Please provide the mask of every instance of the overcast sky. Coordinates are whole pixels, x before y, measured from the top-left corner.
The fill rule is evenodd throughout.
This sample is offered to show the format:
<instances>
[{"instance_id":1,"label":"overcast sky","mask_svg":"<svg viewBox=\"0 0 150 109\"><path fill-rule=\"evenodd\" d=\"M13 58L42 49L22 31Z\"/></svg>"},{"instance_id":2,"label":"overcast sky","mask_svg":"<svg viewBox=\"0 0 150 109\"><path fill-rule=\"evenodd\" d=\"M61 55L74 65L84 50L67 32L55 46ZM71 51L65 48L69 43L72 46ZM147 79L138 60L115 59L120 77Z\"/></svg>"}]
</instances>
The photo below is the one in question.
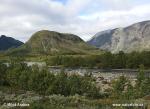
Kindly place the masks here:
<instances>
[{"instance_id":1,"label":"overcast sky","mask_svg":"<svg viewBox=\"0 0 150 109\"><path fill-rule=\"evenodd\" d=\"M102 31L108 29L112 29L114 28L127 26L133 23L142 21L146 20L150 20L150 0L0 0L0 34L2 34L13 37L17 39L25 42L29 39L31 35L37 31L45 29L48 30L61 32L66 33L71 33L75 34L79 36L83 39L86 40L90 39L93 35L100 31Z\"/></svg>"}]
</instances>

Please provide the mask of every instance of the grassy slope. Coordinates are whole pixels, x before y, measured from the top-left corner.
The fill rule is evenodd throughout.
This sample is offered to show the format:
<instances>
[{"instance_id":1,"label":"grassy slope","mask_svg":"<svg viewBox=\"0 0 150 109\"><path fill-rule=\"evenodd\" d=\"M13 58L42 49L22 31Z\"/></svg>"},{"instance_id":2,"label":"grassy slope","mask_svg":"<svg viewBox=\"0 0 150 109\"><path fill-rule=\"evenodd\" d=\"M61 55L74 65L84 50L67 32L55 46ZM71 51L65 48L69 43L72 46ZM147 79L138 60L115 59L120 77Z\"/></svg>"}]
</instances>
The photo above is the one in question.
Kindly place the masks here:
<instances>
[{"instance_id":1,"label":"grassy slope","mask_svg":"<svg viewBox=\"0 0 150 109\"><path fill-rule=\"evenodd\" d=\"M103 53L104 51L99 50L94 47L89 45L83 41L80 37L77 36L72 34L68 34L60 33L52 31L42 30L43 31L39 31L32 35L32 36L29 41L28 41L23 45L18 48L14 49L9 49L11 50L6 51L5 55L2 55L0 52L0 60L5 59L7 60L9 56L21 57L25 57L26 60L28 60L35 61L33 60L40 61L45 60L47 57L59 55L73 55L77 56L82 55L82 56L87 55L92 55L96 54L97 55Z\"/></svg>"}]
</instances>

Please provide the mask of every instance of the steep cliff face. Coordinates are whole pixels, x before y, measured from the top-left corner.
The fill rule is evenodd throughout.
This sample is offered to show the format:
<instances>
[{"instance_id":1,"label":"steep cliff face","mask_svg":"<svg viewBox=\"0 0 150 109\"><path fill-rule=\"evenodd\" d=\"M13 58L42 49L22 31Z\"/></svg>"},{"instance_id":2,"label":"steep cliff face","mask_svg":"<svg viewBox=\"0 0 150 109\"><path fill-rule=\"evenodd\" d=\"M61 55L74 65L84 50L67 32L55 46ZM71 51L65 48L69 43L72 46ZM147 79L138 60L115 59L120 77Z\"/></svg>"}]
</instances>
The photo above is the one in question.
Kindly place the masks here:
<instances>
[{"instance_id":1,"label":"steep cliff face","mask_svg":"<svg viewBox=\"0 0 150 109\"><path fill-rule=\"evenodd\" d=\"M101 49L107 50L112 52L115 53L121 51L127 52L138 51L150 50L150 21L143 21L145 22L140 22L124 28L117 28L112 30L108 30L101 32L97 33L92 39L88 41L88 43L97 47Z\"/></svg>"}]
</instances>

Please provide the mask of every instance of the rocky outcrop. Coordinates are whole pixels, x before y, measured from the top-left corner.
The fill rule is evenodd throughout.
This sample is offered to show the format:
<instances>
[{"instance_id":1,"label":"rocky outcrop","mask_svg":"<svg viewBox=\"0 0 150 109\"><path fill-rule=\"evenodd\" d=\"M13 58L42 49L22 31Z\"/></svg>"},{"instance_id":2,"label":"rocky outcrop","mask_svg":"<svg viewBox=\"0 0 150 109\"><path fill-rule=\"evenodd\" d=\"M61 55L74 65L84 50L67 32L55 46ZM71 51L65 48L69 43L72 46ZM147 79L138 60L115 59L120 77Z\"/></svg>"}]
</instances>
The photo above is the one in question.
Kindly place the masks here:
<instances>
[{"instance_id":1,"label":"rocky outcrop","mask_svg":"<svg viewBox=\"0 0 150 109\"><path fill-rule=\"evenodd\" d=\"M118 28L97 33L92 39L88 41L88 43L97 47L101 49L111 51L113 53L115 53L121 51L127 52L138 51L142 51L146 50L149 51L150 49L150 21L143 21L124 28Z\"/></svg>"}]
</instances>

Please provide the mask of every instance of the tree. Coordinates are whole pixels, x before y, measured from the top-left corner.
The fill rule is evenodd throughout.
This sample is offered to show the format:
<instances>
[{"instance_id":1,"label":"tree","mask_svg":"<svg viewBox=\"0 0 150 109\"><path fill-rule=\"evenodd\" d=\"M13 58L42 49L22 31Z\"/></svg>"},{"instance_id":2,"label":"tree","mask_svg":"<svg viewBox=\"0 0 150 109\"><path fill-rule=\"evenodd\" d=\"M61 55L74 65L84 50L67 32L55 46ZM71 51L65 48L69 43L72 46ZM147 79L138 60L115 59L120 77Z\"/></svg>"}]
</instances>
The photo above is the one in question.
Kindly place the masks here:
<instances>
[{"instance_id":1,"label":"tree","mask_svg":"<svg viewBox=\"0 0 150 109\"><path fill-rule=\"evenodd\" d=\"M137 87L139 87L140 88L142 81L145 80L144 65L140 65L139 67L139 71L137 75Z\"/></svg>"},{"instance_id":2,"label":"tree","mask_svg":"<svg viewBox=\"0 0 150 109\"><path fill-rule=\"evenodd\" d=\"M148 78L144 78L146 79L142 81L141 86L141 95L143 96L150 95L150 77L146 77Z\"/></svg>"},{"instance_id":3,"label":"tree","mask_svg":"<svg viewBox=\"0 0 150 109\"><path fill-rule=\"evenodd\" d=\"M9 82L9 83L11 86L12 87L18 87L19 82L19 78L21 71L22 67L21 64L14 64L10 65L10 66L8 70L7 78ZM17 66L17 67L16 68L16 66Z\"/></svg>"},{"instance_id":4,"label":"tree","mask_svg":"<svg viewBox=\"0 0 150 109\"><path fill-rule=\"evenodd\" d=\"M121 51L117 54L116 55L116 60L115 61L117 69L118 68L125 68L126 66L126 56L124 52L122 51Z\"/></svg>"},{"instance_id":5,"label":"tree","mask_svg":"<svg viewBox=\"0 0 150 109\"><path fill-rule=\"evenodd\" d=\"M6 85L7 83L6 77L7 73L7 66L5 64L1 63L0 64L0 87L2 85Z\"/></svg>"},{"instance_id":6,"label":"tree","mask_svg":"<svg viewBox=\"0 0 150 109\"><path fill-rule=\"evenodd\" d=\"M132 52L128 54L126 54L127 56L126 64L126 68L138 68L141 63L141 57L139 53L137 52Z\"/></svg>"},{"instance_id":7,"label":"tree","mask_svg":"<svg viewBox=\"0 0 150 109\"><path fill-rule=\"evenodd\" d=\"M19 78L18 77L19 81L19 86L21 89L28 90L29 89L28 85L29 77L31 72L29 70L25 70L21 72Z\"/></svg>"},{"instance_id":8,"label":"tree","mask_svg":"<svg viewBox=\"0 0 150 109\"><path fill-rule=\"evenodd\" d=\"M124 76L120 76L118 80L116 80L113 84L113 97L118 98L120 98L122 96L122 92L126 89L125 88L127 82L127 78Z\"/></svg>"},{"instance_id":9,"label":"tree","mask_svg":"<svg viewBox=\"0 0 150 109\"><path fill-rule=\"evenodd\" d=\"M139 71L137 75L136 87L135 85L136 89L136 93L137 97L142 97L144 92L143 91L142 87L144 84L143 83L145 80L144 65L140 65L139 67Z\"/></svg>"},{"instance_id":10,"label":"tree","mask_svg":"<svg viewBox=\"0 0 150 109\"><path fill-rule=\"evenodd\" d=\"M69 95L67 83L67 74L63 72L59 73L61 74L57 74L55 77L55 80L49 88L48 90L49 94L58 94L65 95L65 96Z\"/></svg>"},{"instance_id":11,"label":"tree","mask_svg":"<svg viewBox=\"0 0 150 109\"><path fill-rule=\"evenodd\" d=\"M82 86L81 88L81 84L82 78L80 76L76 75L70 75L72 76L68 77L68 86L70 90L70 95L80 94L79 95L82 93L81 90Z\"/></svg>"},{"instance_id":12,"label":"tree","mask_svg":"<svg viewBox=\"0 0 150 109\"><path fill-rule=\"evenodd\" d=\"M103 54L102 57L102 68L112 68L113 59L113 55L109 52L107 52Z\"/></svg>"},{"instance_id":13,"label":"tree","mask_svg":"<svg viewBox=\"0 0 150 109\"><path fill-rule=\"evenodd\" d=\"M38 79L40 78L39 75L39 69L37 65L33 65L35 66L32 66L32 71L31 72L33 73L30 74L29 83L28 81L29 86L29 90L38 91L38 88L37 90L39 83L38 85L39 81Z\"/></svg>"},{"instance_id":14,"label":"tree","mask_svg":"<svg viewBox=\"0 0 150 109\"><path fill-rule=\"evenodd\" d=\"M135 92L134 88L129 80L128 81L126 85L126 89L123 95L123 98L129 100L130 100L135 98Z\"/></svg>"}]
</instances>

